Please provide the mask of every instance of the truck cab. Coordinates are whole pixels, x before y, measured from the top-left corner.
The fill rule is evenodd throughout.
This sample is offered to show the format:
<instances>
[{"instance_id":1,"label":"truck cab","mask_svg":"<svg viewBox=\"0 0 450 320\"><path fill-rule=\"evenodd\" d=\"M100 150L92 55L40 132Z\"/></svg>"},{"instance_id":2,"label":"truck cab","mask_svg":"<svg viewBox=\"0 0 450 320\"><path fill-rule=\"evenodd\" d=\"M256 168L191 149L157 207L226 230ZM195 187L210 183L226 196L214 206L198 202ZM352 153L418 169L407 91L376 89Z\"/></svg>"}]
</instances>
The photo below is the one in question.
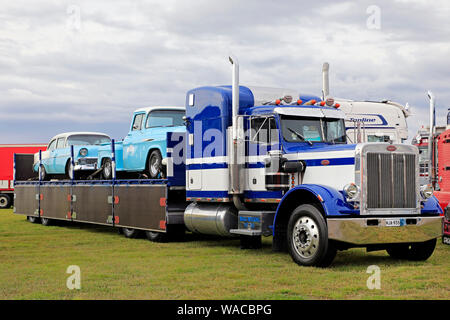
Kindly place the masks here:
<instances>
[{"instance_id":1,"label":"truck cab","mask_svg":"<svg viewBox=\"0 0 450 320\"><path fill-rule=\"evenodd\" d=\"M167 146L166 136L168 132L183 132L185 129L183 118L185 111L185 107L161 107L155 106L135 110L133 114L128 134L122 141L115 144L115 154L117 163L116 170L120 173L144 173L147 177L155 179L164 177L163 165L164 160L167 156L166 150ZM105 179L112 179L112 149L111 144L104 144L99 154L99 163L101 163L103 168L102 174Z\"/></svg>"}]
</instances>

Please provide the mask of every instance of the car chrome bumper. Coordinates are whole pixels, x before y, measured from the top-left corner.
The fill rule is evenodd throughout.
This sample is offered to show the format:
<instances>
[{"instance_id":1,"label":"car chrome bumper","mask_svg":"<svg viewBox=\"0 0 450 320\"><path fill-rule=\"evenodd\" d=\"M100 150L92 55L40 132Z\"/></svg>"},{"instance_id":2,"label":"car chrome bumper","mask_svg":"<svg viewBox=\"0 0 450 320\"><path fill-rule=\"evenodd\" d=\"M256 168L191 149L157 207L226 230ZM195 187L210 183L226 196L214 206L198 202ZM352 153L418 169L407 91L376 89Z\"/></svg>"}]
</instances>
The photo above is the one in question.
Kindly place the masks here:
<instances>
[{"instance_id":1,"label":"car chrome bumper","mask_svg":"<svg viewBox=\"0 0 450 320\"><path fill-rule=\"evenodd\" d=\"M78 159L74 166L74 170L76 171L83 170L97 170L97 158L82 158Z\"/></svg>"},{"instance_id":2,"label":"car chrome bumper","mask_svg":"<svg viewBox=\"0 0 450 320\"><path fill-rule=\"evenodd\" d=\"M396 217L382 218L371 217L359 218L355 218L327 219L328 227L328 235L329 239L336 240L358 245L417 242L422 242L442 236L442 225L443 217L439 216L431 217L419 217L404 217L400 218ZM403 226L386 226L386 221L392 219L403 219Z\"/></svg>"}]
</instances>

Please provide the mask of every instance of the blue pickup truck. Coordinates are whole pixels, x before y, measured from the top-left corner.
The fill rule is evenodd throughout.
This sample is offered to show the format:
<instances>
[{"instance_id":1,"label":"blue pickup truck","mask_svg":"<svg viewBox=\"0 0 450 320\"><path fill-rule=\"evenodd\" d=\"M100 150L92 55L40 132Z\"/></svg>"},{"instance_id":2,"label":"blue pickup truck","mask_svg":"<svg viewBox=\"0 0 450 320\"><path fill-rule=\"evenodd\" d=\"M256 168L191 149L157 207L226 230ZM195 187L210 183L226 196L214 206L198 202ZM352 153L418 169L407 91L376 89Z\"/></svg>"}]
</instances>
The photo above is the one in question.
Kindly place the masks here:
<instances>
[{"instance_id":1,"label":"blue pickup truck","mask_svg":"<svg viewBox=\"0 0 450 320\"><path fill-rule=\"evenodd\" d=\"M163 160L166 156L167 141L166 140L167 132L184 132L186 129L183 118L185 115L185 107L153 107L137 109L133 114L132 120L129 132L122 142L115 142L116 171L120 174L127 174L134 173L143 174L146 178L156 179L165 177L165 172L163 164ZM103 179L112 179L112 152L111 143L105 143L99 149L98 158L98 162L102 167L102 175Z\"/></svg>"}]
</instances>

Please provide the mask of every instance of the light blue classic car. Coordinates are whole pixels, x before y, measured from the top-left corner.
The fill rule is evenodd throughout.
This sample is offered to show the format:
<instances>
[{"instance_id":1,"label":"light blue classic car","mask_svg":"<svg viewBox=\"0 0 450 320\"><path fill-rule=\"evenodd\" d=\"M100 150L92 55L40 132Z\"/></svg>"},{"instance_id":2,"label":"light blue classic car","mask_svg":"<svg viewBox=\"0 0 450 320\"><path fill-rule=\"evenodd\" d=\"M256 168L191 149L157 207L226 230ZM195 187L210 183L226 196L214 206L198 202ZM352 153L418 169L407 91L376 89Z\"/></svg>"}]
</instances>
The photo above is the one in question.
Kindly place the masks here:
<instances>
[{"instance_id":1,"label":"light blue classic car","mask_svg":"<svg viewBox=\"0 0 450 320\"><path fill-rule=\"evenodd\" d=\"M148 107L136 110L133 115L129 133L121 142L115 143L116 168L117 172L123 176L137 174L151 179L164 178L165 174L163 160L166 156L167 143L166 138L168 132L184 132L186 129L183 118L185 114L185 107ZM98 157L98 162L103 168L102 173L103 179L112 179L112 158L111 143L100 146Z\"/></svg>"},{"instance_id":2,"label":"light blue classic car","mask_svg":"<svg viewBox=\"0 0 450 320\"><path fill-rule=\"evenodd\" d=\"M51 139L46 151L41 153L41 162L39 162L39 153L34 154L34 161L33 170L38 173L40 164L40 172L42 180L47 180L51 178L63 178L74 179L86 177L97 170L98 149L101 144L112 142L110 138L107 134L93 132L70 132L57 135ZM72 171L71 152L71 146L74 146L74 166ZM71 176L73 171L76 176Z\"/></svg>"}]
</instances>

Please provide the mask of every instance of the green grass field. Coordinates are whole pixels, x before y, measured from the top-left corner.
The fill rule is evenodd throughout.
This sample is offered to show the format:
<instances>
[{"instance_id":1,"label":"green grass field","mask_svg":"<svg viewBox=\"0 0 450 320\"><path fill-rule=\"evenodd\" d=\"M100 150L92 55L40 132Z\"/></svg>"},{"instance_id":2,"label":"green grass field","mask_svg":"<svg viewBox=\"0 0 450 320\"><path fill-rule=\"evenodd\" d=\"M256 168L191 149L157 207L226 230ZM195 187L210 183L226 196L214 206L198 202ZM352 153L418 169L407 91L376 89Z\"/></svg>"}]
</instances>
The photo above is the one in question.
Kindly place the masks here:
<instances>
[{"instance_id":1,"label":"green grass field","mask_svg":"<svg viewBox=\"0 0 450 320\"><path fill-rule=\"evenodd\" d=\"M153 243L145 239L127 239L112 228L78 224L45 227L27 222L24 216L14 215L11 210L0 210L0 299L450 299L450 247L439 242L433 256L425 262L396 261L390 258L385 251L366 253L364 249L355 249L339 252L332 266L326 269L300 267L293 263L288 254L271 252L271 238L263 239L263 250L240 250L238 240L230 240L201 238L188 234L185 242ZM69 276L66 272L68 265L78 265L81 270L81 290L69 290L65 284ZM381 289L368 290L366 283L369 276L366 268L371 265L378 265L381 270Z\"/></svg>"}]
</instances>

